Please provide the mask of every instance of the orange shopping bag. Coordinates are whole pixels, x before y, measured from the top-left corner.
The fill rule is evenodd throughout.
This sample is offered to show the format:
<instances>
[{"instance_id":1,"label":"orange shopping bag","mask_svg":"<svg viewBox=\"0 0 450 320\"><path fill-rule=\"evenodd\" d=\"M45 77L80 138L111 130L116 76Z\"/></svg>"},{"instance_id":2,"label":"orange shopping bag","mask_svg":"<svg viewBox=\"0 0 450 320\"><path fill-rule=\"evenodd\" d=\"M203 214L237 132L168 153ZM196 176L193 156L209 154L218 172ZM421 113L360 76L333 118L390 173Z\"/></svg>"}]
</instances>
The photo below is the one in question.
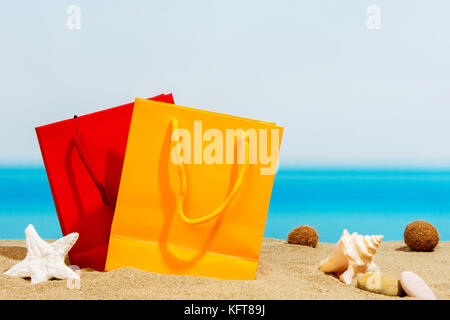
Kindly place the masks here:
<instances>
[{"instance_id":1,"label":"orange shopping bag","mask_svg":"<svg viewBox=\"0 0 450 320\"><path fill-rule=\"evenodd\" d=\"M106 266L106 270L124 267L133 267L147 271L170 274L204 276L225 279L255 279L260 250L278 158L283 129L275 124L142 99L136 99L129 134L117 203L113 220Z\"/></svg>"}]
</instances>

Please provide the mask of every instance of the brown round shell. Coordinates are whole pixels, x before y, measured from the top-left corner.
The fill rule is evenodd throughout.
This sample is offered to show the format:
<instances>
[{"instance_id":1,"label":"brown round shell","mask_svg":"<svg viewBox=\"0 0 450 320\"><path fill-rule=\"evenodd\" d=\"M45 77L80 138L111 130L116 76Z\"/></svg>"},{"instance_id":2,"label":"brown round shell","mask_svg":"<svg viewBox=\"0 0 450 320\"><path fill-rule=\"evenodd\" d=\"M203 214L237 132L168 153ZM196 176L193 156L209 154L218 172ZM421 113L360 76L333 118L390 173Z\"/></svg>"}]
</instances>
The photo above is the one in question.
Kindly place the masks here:
<instances>
[{"instance_id":1,"label":"brown round shell","mask_svg":"<svg viewBox=\"0 0 450 320\"><path fill-rule=\"evenodd\" d=\"M439 241L439 234L436 228L431 224L423 220L419 220L409 223L404 230L404 240L407 245L413 250L418 251L431 251L435 248Z\"/></svg>"},{"instance_id":2,"label":"brown round shell","mask_svg":"<svg viewBox=\"0 0 450 320\"><path fill-rule=\"evenodd\" d=\"M318 235L317 231L313 228L309 226L305 225L293 229L289 234L288 237L288 243L292 244L296 244L313 247L316 247L317 244L319 239L318 240Z\"/></svg>"}]
</instances>

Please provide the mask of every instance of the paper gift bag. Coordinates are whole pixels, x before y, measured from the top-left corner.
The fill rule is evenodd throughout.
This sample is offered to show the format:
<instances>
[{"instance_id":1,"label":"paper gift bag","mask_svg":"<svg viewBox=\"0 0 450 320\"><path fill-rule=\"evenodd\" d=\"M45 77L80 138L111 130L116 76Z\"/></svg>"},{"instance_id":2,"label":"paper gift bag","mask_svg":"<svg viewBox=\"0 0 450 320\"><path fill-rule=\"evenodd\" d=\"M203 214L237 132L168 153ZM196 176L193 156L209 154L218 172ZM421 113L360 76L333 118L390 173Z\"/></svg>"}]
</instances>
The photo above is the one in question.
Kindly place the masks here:
<instances>
[{"instance_id":1,"label":"paper gift bag","mask_svg":"<svg viewBox=\"0 0 450 320\"><path fill-rule=\"evenodd\" d=\"M128 134L134 103L120 106L35 128L61 228L63 235L75 232L80 234L78 241L69 253L71 263L83 267L87 267L99 270L104 270L110 231L119 185ZM150 98L164 102L173 103L172 94Z\"/></svg>"},{"instance_id":2,"label":"paper gift bag","mask_svg":"<svg viewBox=\"0 0 450 320\"><path fill-rule=\"evenodd\" d=\"M226 279L254 279L256 272L278 157L283 129L274 124L174 105L170 106L159 102L136 99L130 130L118 198L111 231L106 270L124 267L132 267L153 272L170 274L203 276Z\"/></svg>"}]
</instances>

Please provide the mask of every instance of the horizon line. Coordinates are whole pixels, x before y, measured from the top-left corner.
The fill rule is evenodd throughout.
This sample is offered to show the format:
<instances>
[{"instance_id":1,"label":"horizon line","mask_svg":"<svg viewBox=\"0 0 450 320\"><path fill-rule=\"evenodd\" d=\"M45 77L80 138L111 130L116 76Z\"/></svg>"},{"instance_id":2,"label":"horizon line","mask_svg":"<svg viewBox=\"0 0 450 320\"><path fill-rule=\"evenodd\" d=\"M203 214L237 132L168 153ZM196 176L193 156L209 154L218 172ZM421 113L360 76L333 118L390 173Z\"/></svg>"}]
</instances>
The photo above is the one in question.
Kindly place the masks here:
<instances>
[{"instance_id":1,"label":"horizon line","mask_svg":"<svg viewBox=\"0 0 450 320\"><path fill-rule=\"evenodd\" d=\"M276 172L283 171L307 171L312 172L316 171L327 172L331 172L338 171L342 172L349 171L389 171L418 172L443 172L447 171L450 172L450 166L434 166L430 165L428 166L394 165L349 165L351 164L343 165L296 165L291 164L287 165L280 165ZM45 170L44 164L4 164L0 163L0 170L23 170L27 169L36 170Z\"/></svg>"}]
</instances>

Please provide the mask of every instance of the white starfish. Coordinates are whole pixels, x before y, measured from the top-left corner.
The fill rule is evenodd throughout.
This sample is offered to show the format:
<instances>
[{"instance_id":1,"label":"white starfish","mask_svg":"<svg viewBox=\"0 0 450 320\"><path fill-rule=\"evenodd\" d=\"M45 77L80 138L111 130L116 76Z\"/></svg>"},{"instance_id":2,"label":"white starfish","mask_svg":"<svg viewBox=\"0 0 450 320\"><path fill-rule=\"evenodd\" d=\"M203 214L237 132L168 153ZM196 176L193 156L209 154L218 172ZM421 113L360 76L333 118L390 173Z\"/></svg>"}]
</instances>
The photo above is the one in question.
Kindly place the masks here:
<instances>
[{"instance_id":1,"label":"white starfish","mask_svg":"<svg viewBox=\"0 0 450 320\"><path fill-rule=\"evenodd\" d=\"M27 247L28 250L25 259L14 266L3 274L18 277L31 277L31 284L36 284L53 278L64 279L79 279L79 276L69 267L65 264L64 259L79 237L79 233L72 233L49 244L40 238L34 227L30 224L25 230Z\"/></svg>"}]
</instances>

